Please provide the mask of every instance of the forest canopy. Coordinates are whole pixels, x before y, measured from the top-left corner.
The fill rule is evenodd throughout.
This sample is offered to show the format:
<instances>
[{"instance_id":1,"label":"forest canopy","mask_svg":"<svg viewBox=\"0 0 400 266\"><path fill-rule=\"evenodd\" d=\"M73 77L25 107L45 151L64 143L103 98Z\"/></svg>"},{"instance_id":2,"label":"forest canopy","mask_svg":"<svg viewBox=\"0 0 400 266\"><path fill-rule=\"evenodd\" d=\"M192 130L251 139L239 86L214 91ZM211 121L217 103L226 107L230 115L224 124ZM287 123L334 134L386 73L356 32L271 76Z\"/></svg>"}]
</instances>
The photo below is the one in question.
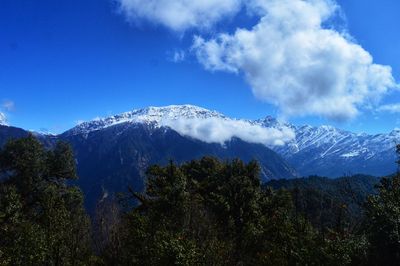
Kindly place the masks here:
<instances>
[{"instance_id":1,"label":"forest canopy","mask_svg":"<svg viewBox=\"0 0 400 266\"><path fill-rule=\"evenodd\" d=\"M165 165L154 165L148 169L146 191L136 192L134 188L128 188L121 196L111 196L99 201L95 215L90 219L83 206L84 196L78 187L72 185L71 181L77 178L74 156L70 145L60 142L51 149L47 149L32 135L26 138L10 141L0 151L0 265L397 265L400 260L400 175L381 179L364 176L349 177L335 181L316 177L305 179L271 182L263 185L260 180L260 167L256 161L244 162L238 159L221 161L215 158L207 157L177 165L172 161Z\"/></svg>"}]
</instances>

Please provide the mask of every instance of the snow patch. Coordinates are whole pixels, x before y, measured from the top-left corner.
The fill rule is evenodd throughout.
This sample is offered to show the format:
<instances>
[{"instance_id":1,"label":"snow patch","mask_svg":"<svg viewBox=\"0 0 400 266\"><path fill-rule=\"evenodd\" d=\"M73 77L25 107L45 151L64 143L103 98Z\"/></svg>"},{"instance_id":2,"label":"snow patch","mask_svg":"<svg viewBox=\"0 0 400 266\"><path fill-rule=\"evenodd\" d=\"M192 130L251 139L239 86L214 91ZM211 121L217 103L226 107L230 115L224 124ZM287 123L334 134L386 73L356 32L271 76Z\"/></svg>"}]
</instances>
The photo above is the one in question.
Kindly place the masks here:
<instances>
[{"instance_id":1,"label":"snow patch","mask_svg":"<svg viewBox=\"0 0 400 266\"><path fill-rule=\"evenodd\" d=\"M0 125L8 126L7 121L6 115L5 114L0 112Z\"/></svg>"},{"instance_id":2,"label":"snow patch","mask_svg":"<svg viewBox=\"0 0 400 266\"><path fill-rule=\"evenodd\" d=\"M346 153L341 155L341 157L348 158L359 156L359 151L354 151L352 152Z\"/></svg>"}]
</instances>

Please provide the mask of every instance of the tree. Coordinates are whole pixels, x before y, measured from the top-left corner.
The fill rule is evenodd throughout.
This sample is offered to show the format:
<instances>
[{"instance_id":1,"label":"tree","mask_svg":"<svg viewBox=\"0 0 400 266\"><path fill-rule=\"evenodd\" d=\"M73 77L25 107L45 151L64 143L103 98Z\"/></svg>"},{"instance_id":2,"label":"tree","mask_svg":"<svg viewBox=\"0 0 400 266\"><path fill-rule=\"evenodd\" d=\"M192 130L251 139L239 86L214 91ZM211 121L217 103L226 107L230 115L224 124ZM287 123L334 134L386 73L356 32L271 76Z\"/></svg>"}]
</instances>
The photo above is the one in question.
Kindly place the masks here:
<instances>
[{"instance_id":1,"label":"tree","mask_svg":"<svg viewBox=\"0 0 400 266\"><path fill-rule=\"evenodd\" d=\"M75 265L88 259L90 254L89 229L90 223L83 207L83 196L79 188L67 186L67 181L77 177L73 153L69 145L61 142L57 143L53 150L46 150L43 145L31 134L27 138L9 141L0 152L0 231L1 235L0 246L0 260L13 265L47 264L52 265Z\"/></svg>"},{"instance_id":2,"label":"tree","mask_svg":"<svg viewBox=\"0 0 400 266\"><path fill-rule=\"evenodd\" d=\"M295 219L291 195L288 191L276 191L262 188L259 176L260 169L258 163L253 161L246 164L238 159L224 162L208 157L178 165L171 162L166 166L154 166L149 168L147 190L143 193L130 192L139 204L123 216L124 226L121 231L123 249L119 258L124 258L119 264L146 265L291 265L299 264L320 265L316 232L306 220Z\"/></svg>"},{"instance_id":3,"label":"tree","mask_svg":"<svg viewBox=\"0 0 400 266\"><path fill-rule=\"evenodd\" d=\"M377 265L392 265L397 264L400 260L400 176L398 175L392 178L383 178L379 187L379 193L369 197L366 206L366 216L367 218L366 231L368 239L370 245L369 252L370 261Z\"/></svg>"},{"instance_id":4,"label":"tree","mask_svg":"<svg viewBox=\"0 0 400 266\"><path fill-rule=\"evenodd\" d=\"M365 207L366 215L366 233L369 244L369 260L371 265L397 265L400 261L400 171L396 175L390 178L383 178L378 186L378 194L376 195L369 196ZM396 150L398 156L400 156L400 145L397 145ZM396 162L400 165L400 159Z\"/></svg>"}]
</instances>

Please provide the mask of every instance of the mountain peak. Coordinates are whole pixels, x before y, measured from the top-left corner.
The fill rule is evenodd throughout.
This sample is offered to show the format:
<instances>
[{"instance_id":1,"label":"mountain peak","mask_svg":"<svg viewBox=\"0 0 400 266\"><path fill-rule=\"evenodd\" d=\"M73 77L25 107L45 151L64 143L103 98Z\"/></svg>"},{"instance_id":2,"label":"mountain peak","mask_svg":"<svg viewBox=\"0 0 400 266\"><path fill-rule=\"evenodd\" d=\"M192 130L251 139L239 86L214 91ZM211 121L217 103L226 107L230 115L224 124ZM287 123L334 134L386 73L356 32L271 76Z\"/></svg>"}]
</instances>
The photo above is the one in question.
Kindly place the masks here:
<instances>
[{"instance_id":1,"label":"mountain peak","mask_svg":"<svg viewBox=\"0 0 400 266\"><path fill-rule=\"evenodd\" d=\"M161 125L164 120L176 120L181 118L192 119L220 118L225 119L225 116L217 112L193 105L186 104L184 105L172 105L160 107L152 106L123 113L104 118L97 118L91 121L81 123L69 131L69 133L74 134L88 133L119 124L128 123L138 123L151 124L157 126L157 127Z\"/></svg>"},{"instance_id":2,"label":"mountain peak","mask_svg":"<svg viewBox=\"0 0 400 266\"><path fill-rule=\"evenodd\" d=\"M278 121L275 117L268 115L263 119L263 121L276 123Z\"/></svg>"},{"instance_id":3,"label":"mountain peak","mask_svg":"<svg viewBox=\"0 0 400 266\"><path fill-rule=\"evenodd\" d=\"M8 124L7 125L7 120L5 114L4 114L0 112L0 125L7 126Z\"/></svg>"},{"instance_id":4,"label":"mountain peak","mask_svg":"<svg viewBox=\"0 0 400 266\"><path fill-rule=\"evenodd\" d=\"M262 126L262 127L271 128L278 128L276 129L289 128L294 129L295 127L294 125L284 121L282 121L272 116L269 115L262 119L254 120L255 123Z\"/></svg>"},{"instance_id":5,"label":"mountain peak","mask_svg":"<svg viewBox=\"0 0 400 266\"><path fill-rule=\"evenodd\" d=\"M223 117L225 116L215 111L213 111L200 107L193 105L186 104L184 105L172 105L161 107L156 107L152 106L142 109L135 110L131 112L137 115L142 115L146 116L151 119L154 119L157 123L161 119L169 119L186 118L190 119L197 118Z\"/></svg>"},{"instance_id":6,"label":"mountain peak","mask_svg":"<svg viewBox=\"0 0 400 266\"><path fill-rule=\"evenodd\" d=\"M260 119L256 120L256 123L262 124L263 126L270 127L274 127L280 124L280 123L276 118L269 115L264 118L265 119Z\"/></svg>"}]
</instances>

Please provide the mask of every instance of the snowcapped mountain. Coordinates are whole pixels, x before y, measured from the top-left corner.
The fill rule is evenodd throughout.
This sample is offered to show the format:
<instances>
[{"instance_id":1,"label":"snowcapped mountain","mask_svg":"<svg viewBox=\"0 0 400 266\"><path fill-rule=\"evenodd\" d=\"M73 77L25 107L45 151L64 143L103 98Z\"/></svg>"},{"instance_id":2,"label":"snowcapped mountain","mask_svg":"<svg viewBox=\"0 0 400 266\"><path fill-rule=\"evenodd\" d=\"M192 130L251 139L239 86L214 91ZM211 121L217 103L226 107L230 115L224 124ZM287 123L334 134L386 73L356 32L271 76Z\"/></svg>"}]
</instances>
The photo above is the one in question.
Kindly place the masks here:
<instances>
[{"instance_id":1,"label":"snowcapped mountain","mask_svg":"<svg viewBox=\"0 0 400 266\"><path fill-rule=\"evenodd\" d=\"M91 132L103 129L120 124L126 123L135 124L144 124L151 125L158 128L164 125L165 121L177 120L181 118L192 119L203 119L212 118L227 119L225 116L215 111L211 111L203 108L191 105L169 105L171 106L159 107L148 107L143 109L139 109L104 118L97 118L91 121L82 123L67 132L70 134L74 135L79 134L87 134Z\"/></svg>"},{"instance_id":2,"label":"snowcapped mountain","mask_svg":"<svg viewBox=\"0 0 400 266\"><path fill-rule=\"evenodd\" d=\"M7 126L8 124L7 125L7 120L5 114L4 114L0 112L0 125Z\"/></svg>"},{"instance_id":3,"label":"snowcapped mountain","mask_svg":"<svg viewBox=\"0 0 400 266\"><path fill-rule=\"evenodd\" d=\"M66 135L86 135L94 131L100 130L117 125L131 125L144 124L153 128L169 127L183 136L194 138L204 142L223 144L233 138L238 138L250 143L264 144L279 154L295 167L301 175L324 175L333 177L359 173L377 175L384 175L392 173L396 170L395 144L400 142L400 130L394 130L390 133L372 135L364 133L358 134L326 125L317 127L306 125L296 125L281 122L270 116L257 120L248 120L232 119L218 112L191 105L174 105L163 107L152 107L136 110L118 115L83 123L67 132Z\"/></svg>"},{"instance_id":4,"label":"snowcapped mountain","mask_svg":"<svg viewBox=\"0 0 400 266\"><path fill-rule=\"evenodd\" d=\"M300 126L281 122L270 116L257 120L232 119L220 113L191 105L174 105L163 107L150 107L82 123L60 135L38 134L39 139L49 147L59 140L67 141L74 147L80 179L78 183L85 193L89 209L93 209L97 200L105 190L109 192L125 191L127 186L131 185L139 191L143 189L146 179L145 171L151 164L165 164L171 159L179 163L209 155L223 159L235 158L239 157L245 161L255 159L259 161L261 168L261 177L265 182L272 179L293 178L297 176L320 175L331 177L355 174L367 174L379 176L390 174L396 171L395 145L400 139L400 130L394 130L387 134L358 134L328 126L315 127L307 125ZM0 145L4 144L8 139L26 136L30 132L20 129L0 125Z\"/></svg>"},{"instance_id":5,"label":"snowcapped mountain","mask_svg":"<svg viewBox=\"0 0 400 266\"><path fill-rule=\"evenodd\" d=\"M272 179L290 179L298 176L297 171L279 155L263 143L272 143L276 139L288 137L279 130L256 125L244 120L231 119L219 113L190 105L182 106L151 107L101 119L83 123L56 137L71 144L75 152L80 178L77 182L84 192L87 200L87 207L93 210L97 200L101 197L104 190L110 193L125 191L129 184L138 191L143 190L146 180L146 169L152 164L166 164L170 160L180 163L207 156L211 156L225 160L239 158L247 162L255 159L260 163L261 179L265 182Z\"/></svg>"},{"instance_id":6,"label":"snowcapped mountain","mask_svg":"<svg viewBox=\"0 0 400 266\"><path fill-rule=\"evenodd\" d=\"M331 126L325 126L313 127L308 125L298 126L286 123L281 123L270 116L265 119L255 121L259 124L266 127L290 127L295 133L295 138L289 141L283 146L270 147L280 154L286 159L299 171L301 175L311 175L315 174L335 177L350 174L360 173L376 175L385 175L393 173L396 169L395 160L396 160L395 145L400 142L400 130L394 130L389 133L372 135L364 133L358 134L351 132L338 129Z\"/></svg>"},{"instance_id":7,"label":"snowcapped mountain","mask_svg":"<svg viewBox=\"0 0 400 266\"><path fill-rule=\"evenodd\" d=\"M239 139L247 143L258 144L263 144L279 154L295 168L300 175L322 175L334 177L350 174L368 174L380 176L390 174L396 171L396 163L395 144L400 142L400 130L394 130L386 134L358 134L329 126L323 126L315 127L307 125L296 125L281 122L270 116L263 119L249 120L232 119L218 112L191 105L173 105L162 107L150 107L104 118L99 118L92 121L82 123L77 126L58 136L51 136L57 138L86 139L89 135L107 130L112 131L117 135L121 135L124 131L140 126L145 126L147 133L151 135L156 130L164 131L170 128L181 136L209 144L219 144L223 149L232 139ZM0 124L5 122L5 117L0 114Z\"/></svg>"},{"instance_id":8,"label":"snowcapped mountain","mask_svg":"<svg viewBox=\"0 0 400 266\"><path fill-rule=\"evenodd\" d=\"M250 143L254 143L266 145L282 145L286 142L294 137L294 133L290 128L280 127L282 128L263 127L257 124L252 121L229 118L215 111L211 111L203 108L191 105L172 105L164 107L152 107L136 110L105 118L98 118L91 121L82 123L65 133L64 135L87 135L92 132L119 125L125 126L143 124L155 129L160 128L168 128L178 132L181 136L190 137L208 143L218 143L223 145L233 138L238 138Z\"/></svg>"}]
</instances>

